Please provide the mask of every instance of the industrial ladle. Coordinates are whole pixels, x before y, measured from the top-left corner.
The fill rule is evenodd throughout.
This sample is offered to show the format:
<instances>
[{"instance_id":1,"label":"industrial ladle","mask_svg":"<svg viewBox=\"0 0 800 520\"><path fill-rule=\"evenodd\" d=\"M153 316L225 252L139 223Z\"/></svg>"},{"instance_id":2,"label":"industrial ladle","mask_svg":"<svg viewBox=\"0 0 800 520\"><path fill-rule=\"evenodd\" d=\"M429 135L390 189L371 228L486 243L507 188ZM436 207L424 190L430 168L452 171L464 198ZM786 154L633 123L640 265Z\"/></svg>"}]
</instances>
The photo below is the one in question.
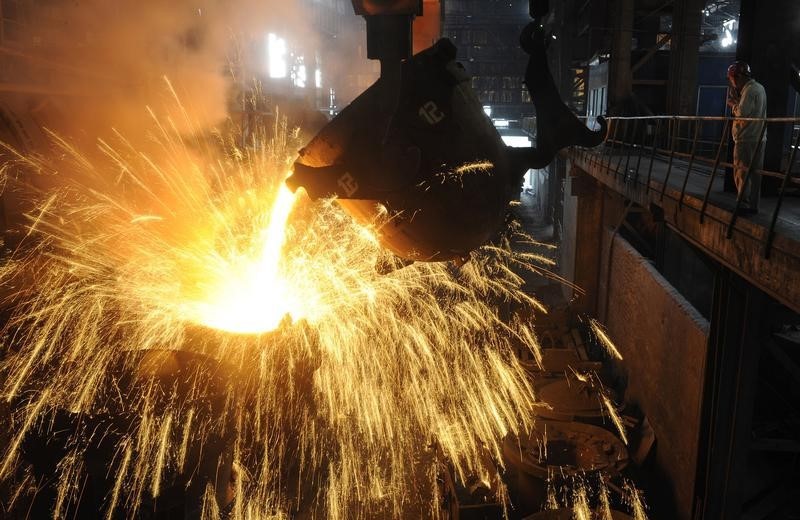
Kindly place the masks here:
<instances>
[{"instance_id":1,"label":"industrial ladle","mask_svg":"<svg viewBox=\"0 0 800 520\"><path fill-rule=\"evenodd\" d=\"M590 131L562 101L548 67L546 49L550 40L542 22L549 11L548 1L531 0L532 21L522 32L520 42L529 59L524 81L536 110L536 148L507 148L471 86L470 76L456 59L457 49L449 39L441 39L431 47L411 57L412 20L422 13L422 0L352 0L357 14L365 16L367 24L368 56L381 62L381 78L328 123L299 154L287 183L293 189L303 187L312 198L337 197L339 204L361 223L377 225L380 243L407 261L461 261L475 249L489 242L504 227L510 201L518 196L526 171L546 167L561 149L571 145L594 147L604 141L607 123L600 118L601 130Z\"/></svg>"}]
</instances>

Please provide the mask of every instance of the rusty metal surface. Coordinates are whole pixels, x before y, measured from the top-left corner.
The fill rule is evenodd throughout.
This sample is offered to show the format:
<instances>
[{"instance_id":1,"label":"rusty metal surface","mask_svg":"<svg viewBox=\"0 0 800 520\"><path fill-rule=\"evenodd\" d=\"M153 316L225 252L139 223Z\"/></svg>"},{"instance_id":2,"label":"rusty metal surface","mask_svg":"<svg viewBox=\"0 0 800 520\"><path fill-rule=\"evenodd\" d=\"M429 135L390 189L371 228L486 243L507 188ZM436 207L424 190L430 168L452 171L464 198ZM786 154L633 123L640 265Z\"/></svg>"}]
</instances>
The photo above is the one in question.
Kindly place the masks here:
<instances>
[{"instance_id":1,"label":"rusty metal surface","mask_svg":"<svg viewBox=\"0 0 800 520\"><path fill-rule=\"evenodd\" d=\"M562 421L583 420L590 421L602 418L604 414L601 395L593 386L570 377L564 377L547 383L538 388L538 398L545 406L536 409L536 413L538 417Z\"/></svg>"}]
</instances>

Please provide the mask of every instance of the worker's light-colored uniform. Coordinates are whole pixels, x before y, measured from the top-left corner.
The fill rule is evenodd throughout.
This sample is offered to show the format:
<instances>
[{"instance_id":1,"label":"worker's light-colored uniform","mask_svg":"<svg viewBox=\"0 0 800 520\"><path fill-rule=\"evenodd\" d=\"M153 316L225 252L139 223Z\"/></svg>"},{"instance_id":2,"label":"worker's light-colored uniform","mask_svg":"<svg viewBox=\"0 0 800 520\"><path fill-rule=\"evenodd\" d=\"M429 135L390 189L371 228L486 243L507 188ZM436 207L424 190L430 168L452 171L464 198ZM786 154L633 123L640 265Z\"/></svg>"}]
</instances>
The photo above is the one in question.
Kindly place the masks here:
<instances>
[{"instance_id":1,"label":"worker's light-colored uniform","mask_svg":"<svg viewBox=\"0 0 800 520\"><path fill-rule=\"evenodd\" d=\"M742 206L757 209L760 196L761 176L757 172L763 168L764 156L766 145L766 132L763 133L763 140L759 142L762 136L762 131L765 123L758 121L733 121L733 137L735 144L733 158L735 183L738 192L742 194ZM737 117L756 118L767 118L767 99L764 87L751 78L745 85L742 90L739 102L733 107L733 115ZM751 172L748 180L746 174Z\"/></svg>"}]
</instances>

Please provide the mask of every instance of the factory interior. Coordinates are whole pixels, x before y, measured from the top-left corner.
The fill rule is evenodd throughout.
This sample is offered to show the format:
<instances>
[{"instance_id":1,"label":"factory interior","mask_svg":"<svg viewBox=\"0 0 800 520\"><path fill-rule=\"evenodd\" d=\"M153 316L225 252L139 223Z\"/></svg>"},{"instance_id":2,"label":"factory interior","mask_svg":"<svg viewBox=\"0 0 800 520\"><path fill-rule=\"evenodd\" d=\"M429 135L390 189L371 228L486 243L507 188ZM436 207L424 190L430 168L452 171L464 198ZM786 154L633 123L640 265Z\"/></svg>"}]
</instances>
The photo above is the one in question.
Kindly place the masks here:
<instances>
[{"instance_id":1,"label":"factory interior","mask_svg":"<svg viewBox=\"0 0 800 520\"><path fill-rule=\"evenodd\" d=\"M0 519L283 520L800 520L800 80L800 1L779 0L0 0Z\"/></svg>"}]
</instances>

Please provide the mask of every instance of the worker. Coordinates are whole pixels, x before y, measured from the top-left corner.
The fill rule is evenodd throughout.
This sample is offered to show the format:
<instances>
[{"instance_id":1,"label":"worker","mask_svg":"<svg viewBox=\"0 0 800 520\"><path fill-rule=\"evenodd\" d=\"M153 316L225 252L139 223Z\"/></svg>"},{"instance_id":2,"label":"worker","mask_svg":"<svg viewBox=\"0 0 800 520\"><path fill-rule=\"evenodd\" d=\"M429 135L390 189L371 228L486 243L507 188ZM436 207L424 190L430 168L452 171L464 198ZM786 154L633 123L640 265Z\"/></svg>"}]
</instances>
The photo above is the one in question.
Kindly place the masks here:
<instances>
[{"instance_id":1,"label":"worker","mask_svg":"<svg viewBox=\"0 0 800 520\"><path fill-rule=\"evenodd\" d=\"M735 144L733 158L735 184L741 201L737 214L744 215L752 215L758 212L761 182L760 171L763 167L764 160L766 133L764 129L765 121L744 121L734 120L732 133ZM736 118L766 118L767 100L764 87L754 79L749 65L742 61L736 61L728 68L727 75L729 86L727 103Z\"/></svg>"}]
</instances>

